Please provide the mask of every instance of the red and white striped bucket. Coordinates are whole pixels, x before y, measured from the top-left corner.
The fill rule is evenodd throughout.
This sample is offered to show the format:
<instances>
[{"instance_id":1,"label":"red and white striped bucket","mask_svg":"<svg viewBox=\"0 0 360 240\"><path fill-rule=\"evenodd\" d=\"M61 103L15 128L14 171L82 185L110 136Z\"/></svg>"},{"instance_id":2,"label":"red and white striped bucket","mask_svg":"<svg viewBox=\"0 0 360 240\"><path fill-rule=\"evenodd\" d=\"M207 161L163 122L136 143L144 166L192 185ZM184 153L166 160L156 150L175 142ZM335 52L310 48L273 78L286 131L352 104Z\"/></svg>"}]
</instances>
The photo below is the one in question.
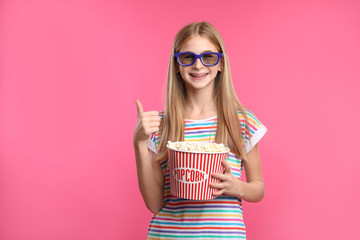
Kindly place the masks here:
<instances>
[{"instance_id":1,"label":"red and white striped bucket","mask_svg":"<svg viewBox=\"0 0 360 240\"><path fill-rule=\"evenodd\" d=\"M168 148L168 153L170 176L170 186L171 194L175 197L196 200L208 200L214 198L213 194L215 190L208 185L211 183L217 183L221 181L210 176L213 173L223 173L224 170L221 162L227 157L228 152L220 152L198 153L176 150L177 149Z\"/></svg>"}]
</instances>

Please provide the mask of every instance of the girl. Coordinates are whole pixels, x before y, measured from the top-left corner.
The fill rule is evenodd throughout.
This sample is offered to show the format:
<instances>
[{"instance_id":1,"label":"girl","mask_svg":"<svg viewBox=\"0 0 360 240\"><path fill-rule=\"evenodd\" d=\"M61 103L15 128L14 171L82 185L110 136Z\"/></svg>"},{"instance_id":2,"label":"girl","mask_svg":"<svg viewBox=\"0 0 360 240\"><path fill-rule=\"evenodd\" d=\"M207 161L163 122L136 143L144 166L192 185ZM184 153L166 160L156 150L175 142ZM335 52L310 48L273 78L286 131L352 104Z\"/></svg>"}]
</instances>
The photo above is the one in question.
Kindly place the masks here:
<instances>
[{"instance_id":1,"label":"girl","mask_svg":"<svg viewBox=\"0 0 360 240\"><path fill-rule=\"evenodd\" d=\"M139 187L146 206L154 213L148 231L148 239L246 239L242 210L242 200L253 202L260 201L264 195L264 186L261 167L258 143L267 130L259 121L251 111L247 109L239 102L233 87L228 58L221 36L213 26L206 22L188 24L177 33L172 47L168 72L165 111L159 113L155 111L144 112L140 101L136 101L138 114L138 118L133 140L135 152ZM168 140L175 141L213 141L228 146L231 150L227 158L223 163L225 169L223 174L213 174L212 177L220 179L220 183L210 185L216 189L213 200L198 201L176 198L170 194L168 165L166 144ZM239 180L244 166L246 173L246 182Z\"/></svg>"}]
</instances>

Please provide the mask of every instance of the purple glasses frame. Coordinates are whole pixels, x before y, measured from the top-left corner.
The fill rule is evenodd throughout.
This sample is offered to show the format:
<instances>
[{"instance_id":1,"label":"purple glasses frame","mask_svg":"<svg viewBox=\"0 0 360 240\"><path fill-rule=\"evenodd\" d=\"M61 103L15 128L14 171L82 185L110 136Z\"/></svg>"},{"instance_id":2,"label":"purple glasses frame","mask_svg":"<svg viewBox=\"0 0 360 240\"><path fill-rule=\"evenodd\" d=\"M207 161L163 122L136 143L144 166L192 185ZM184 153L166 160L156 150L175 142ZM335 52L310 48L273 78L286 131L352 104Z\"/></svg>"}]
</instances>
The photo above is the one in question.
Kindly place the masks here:
<instances>
[{"instance_id":1,"label":"purple glasses frame","mask_svg":"<svg viewBox=\"0 0 360 240\"><path fill-rule=\"evenodd\" d=\"M206 52L202 53L199 55L196 54L191 52L178 52L180 53L175 53L174 56L175 57L177 58L177 62L182 66L190 66L194 64L198 58L200 59L201 63L205 66L214 66L218 64L221 57L223 57L223 53L213 52ZM217 61L215 64L205 64L202 58L205 54L206 56L208 54L216 54L218 56ZM184 54L188 54L193 55L194 59L192 63L190 64L182 64L180 61L180 56Z\"/></svg>"}]
</instances>

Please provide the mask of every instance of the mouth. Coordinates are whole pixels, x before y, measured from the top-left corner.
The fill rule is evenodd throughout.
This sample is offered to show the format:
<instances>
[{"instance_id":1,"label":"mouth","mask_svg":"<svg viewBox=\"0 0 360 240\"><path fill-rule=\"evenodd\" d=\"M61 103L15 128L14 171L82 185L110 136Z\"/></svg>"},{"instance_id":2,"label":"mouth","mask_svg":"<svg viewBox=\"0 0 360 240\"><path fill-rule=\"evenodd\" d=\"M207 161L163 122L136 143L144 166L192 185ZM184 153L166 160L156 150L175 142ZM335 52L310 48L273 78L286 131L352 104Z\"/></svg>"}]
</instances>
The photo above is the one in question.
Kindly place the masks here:
<instances>
[{"instance_id":1,"label":"mouth","mask_svg":"<svg viewBox=\"0 0 360 240\"><path fill-rule=\"evenodd\" d=\"M206 77L209 73L190 73L189 75L194 78L197 79L201 79Z\"/></svg>"}]
</instances>

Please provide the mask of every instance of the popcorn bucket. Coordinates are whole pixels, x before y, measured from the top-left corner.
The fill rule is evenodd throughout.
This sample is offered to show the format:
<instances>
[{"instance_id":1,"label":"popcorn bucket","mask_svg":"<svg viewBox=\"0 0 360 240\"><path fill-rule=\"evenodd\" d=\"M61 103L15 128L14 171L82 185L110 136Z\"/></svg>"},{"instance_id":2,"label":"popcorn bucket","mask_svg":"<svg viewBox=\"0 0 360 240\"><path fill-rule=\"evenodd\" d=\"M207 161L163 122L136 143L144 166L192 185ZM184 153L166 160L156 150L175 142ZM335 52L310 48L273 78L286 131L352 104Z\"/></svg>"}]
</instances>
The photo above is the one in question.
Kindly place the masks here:
<instances>
[{"instance_id":1,"label":"popcorn bucket","mask_svg":"<svg viewBox=\"0 0 360 240\"><path fill-rule=\"evenodd\" d=\"M214 198L213 194L215 190L208 185L211 183L217 183L221 181L210 176L213 173L223 173L224 169L221 162L227 157L228 151L224 152L213 152L199 153L179 150L168 147L168 153L170 176L170 190L172 195L181 198L196 200L208 200Z\"/></svg>"}]
</instances>

